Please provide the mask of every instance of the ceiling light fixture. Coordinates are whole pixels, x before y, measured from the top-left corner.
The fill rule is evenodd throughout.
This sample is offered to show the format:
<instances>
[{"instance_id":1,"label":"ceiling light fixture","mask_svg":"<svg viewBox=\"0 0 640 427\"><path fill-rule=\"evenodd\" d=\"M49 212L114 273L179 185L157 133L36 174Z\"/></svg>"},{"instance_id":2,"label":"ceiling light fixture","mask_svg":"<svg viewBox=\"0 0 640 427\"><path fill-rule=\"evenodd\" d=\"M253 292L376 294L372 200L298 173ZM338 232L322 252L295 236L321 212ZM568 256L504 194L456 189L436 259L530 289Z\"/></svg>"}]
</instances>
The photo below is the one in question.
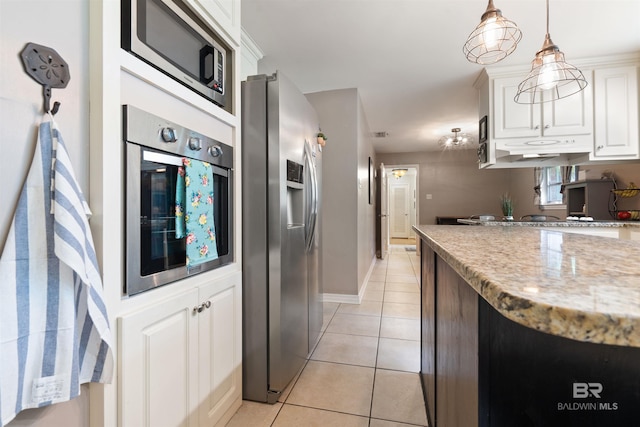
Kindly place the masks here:
<instances>
[{"instance_id":1,"label":"ceiling light fixture","mask_svg":"<svg viewBox=\"0 0 640 427\"><path fill-rule=\"evenodd\" d=\"M484 65L493 64L500 61L513 52L516 48L518 43L522 37L522 33L515 23L502 16L502 12L494 6L493 0L489 0L487 8L481 17L481 21L475 29L469 36L463 47L463 51L467 59L471 62Z\"/></svg>"},{"instance_id":2,"label":"ceiling light fixture","mask_svg":"<svg viewBox=\"0 0 640 427\"><path fill-rule=\"evenodd\" d=\"M473 142L473 137L465 133L460 133L462 129L458 128L454 128L450 130L453 132L453 135L445 136L441 137L438 141L439 145L446 149L455 149L464 148L472 142Z\"/></svg>"},{"instance_id":3,"label":"ceiling light fixture","mask_svg":"<svg viewBox=\"0 0 640 427\"><path fill-rule=\"evenodd\" d=\"M392 169L392 174L396 179L400 179L401 178L406 174L408 170L406 169Z\"/></svg>"},{"instance_id":4,"label":"ceiling light fixture","mask_svg":"<svg viewBox=\"0 0 640 427\"><path fill-rule=\"evenodd\" d=\"M549 0L546 0L546 33L544 42L541 50L537 52L532 64L532 68L525 80L520 83L514 102L522 104L532 104L546 102L566 97L579 92L587 86L587 82L581 71L576 67L565 62L564 55L552 41L549 32Z\"/></svg>"}]
</instances>

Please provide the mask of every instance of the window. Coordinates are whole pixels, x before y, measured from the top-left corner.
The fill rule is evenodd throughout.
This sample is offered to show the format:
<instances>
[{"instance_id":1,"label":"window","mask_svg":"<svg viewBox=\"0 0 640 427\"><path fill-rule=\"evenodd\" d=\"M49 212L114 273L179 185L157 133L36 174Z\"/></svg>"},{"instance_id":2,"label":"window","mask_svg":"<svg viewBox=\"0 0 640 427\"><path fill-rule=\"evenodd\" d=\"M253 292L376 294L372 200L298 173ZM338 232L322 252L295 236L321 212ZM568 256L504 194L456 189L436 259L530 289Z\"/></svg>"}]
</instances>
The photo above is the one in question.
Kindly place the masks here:
<instances>
[{"instance_id":1,"label":"window","mask_svg":"<svg viewBox=\"0 0 640 427\"><path fill-rule=\"evenodd\" d=\"M542 205L563 205L563 195L561 191L563 182L563 174L567 174L565 181L568 182L572 182L577 180L578 172L578 166L569 166L567 167L558 166L544 167L543 170L541 188L541 199Z\"/></svg>"}]
</instances>

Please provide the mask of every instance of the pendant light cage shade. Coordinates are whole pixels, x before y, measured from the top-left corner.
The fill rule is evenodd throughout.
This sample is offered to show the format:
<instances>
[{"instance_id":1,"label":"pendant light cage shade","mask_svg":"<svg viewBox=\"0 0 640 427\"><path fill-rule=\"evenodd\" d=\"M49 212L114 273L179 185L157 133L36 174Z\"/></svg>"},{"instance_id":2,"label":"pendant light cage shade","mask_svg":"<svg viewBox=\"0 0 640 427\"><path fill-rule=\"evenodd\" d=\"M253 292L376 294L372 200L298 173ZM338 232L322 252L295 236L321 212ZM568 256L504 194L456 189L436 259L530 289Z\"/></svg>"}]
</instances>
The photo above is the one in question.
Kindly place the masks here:
<instances>
[{"instance_id":1,"label":"pendant light cage shade","mask_svg":"<svg viewBox=\"0 0 640 427\"><path fill-rule=\"evenodd\" d=\"M587 82L582 72L574 66L565 62L564 54L557 49L554 52L541 55L540 52L532 62L532 67L531 71L527 76L519 85L514 101L521 104L533 104L547 102L567 97L581 91L587 86Z\"/></svg>"},{"instance_id":2,"label":"pendant light cage shade","mask_svg":"<svg viewBox=\"0 0 640 427\"><path fill-rule=\"evenodd\" d=\"M579 69L565 61L564 55L552 41L549 32L549 0L546 0L546 34L542 48L537 52L532 64L532 69L525 79L519 85L514 101L521 104L534 104L552 101L570 96L583 90L587 85L585 77Z\"/></svg>"},{"instance_id":3,"label":"pendant light cage shade","mask_svg":"<svg viewBox=\"0 0 640 427\"><path fill-rule=\"evenodd\" d=\"M488 65L496 63L502 60L514 51L522 37L522 33L515 23L503 17L501 11L494 6L492 0L490 0L485 13L481 16L481 21L475 29L469 36L463 47L463 51L467 59L471 62L483 65Z\"/></svg>"}]
</instances>

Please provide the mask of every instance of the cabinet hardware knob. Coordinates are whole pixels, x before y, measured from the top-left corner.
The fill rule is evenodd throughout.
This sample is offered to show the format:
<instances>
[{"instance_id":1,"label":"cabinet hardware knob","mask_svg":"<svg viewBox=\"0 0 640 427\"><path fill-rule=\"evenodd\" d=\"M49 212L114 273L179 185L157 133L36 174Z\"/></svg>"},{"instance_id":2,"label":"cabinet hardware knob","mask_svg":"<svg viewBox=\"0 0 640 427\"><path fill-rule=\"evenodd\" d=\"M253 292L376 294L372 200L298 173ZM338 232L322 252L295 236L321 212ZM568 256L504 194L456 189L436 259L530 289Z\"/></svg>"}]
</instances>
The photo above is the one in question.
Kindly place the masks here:
<instances>
[{"instance_id":1,"label":"cabinet hardware knob","mask_svg":"<svg viewBox=\"0 0 640 427\"><path fill-rule=\"evenodd\" d=\"M211 301L207 301L193 308L193 314L198 314L207 309L211 307Z\"/></svg>"},{"instance_id":2,"label":"cabinet hardware knob","mask_svg":"<svg viewBox=\"0 0 640 427\"><path fill-rule=\"evenodd\" d=\"M545 125L544 128L546 129L550 128L550 125Z\"/></svg>"},{"instance_id":3,"label":"cabinet hardware knob","mask_svg":"<svg viewBox=\"0 0 640 427\"><path fill-rule=\"evenodd\" d=\"M600 145L596 147L596 150L600 150L604 148L604 146L602 145Z\"/></svg>"},{"instance_id":4,"label":"cabinet hardware knob","mask_svg":"<svg viewBox=\"0 0 640 427\"><path fill-rule=\"evenodd\" d=\"M541 127L538 125L537 125L533 128L536 130L537 130Z\"/></svg>"}]
</instances>

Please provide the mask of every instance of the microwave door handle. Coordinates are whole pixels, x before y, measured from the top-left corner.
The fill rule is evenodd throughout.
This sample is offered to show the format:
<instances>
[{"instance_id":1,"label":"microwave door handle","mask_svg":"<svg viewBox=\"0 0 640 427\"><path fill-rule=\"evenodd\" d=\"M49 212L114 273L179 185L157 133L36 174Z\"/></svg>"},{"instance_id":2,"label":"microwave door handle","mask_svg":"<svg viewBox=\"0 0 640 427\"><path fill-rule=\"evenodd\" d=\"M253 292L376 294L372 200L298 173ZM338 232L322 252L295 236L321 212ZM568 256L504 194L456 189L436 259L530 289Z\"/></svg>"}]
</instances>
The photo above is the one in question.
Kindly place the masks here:
<instances>
[{"instance_id":1,"label":"microwave door handle","mask_svg":"<svg viewBox=\"0 0 640 427\"><path fill-rule=\"evenodd\" d=\"M215 49L211 46L207 45L200 49L199 58L200 56L200 65L199 63L200 74L199 78L202 83L208 86L214 80L215 76ZM205 74L208 68L210 71L210 75L206 76ZM210 61L210 65L211 66L207 67L207 61Z\"/></svg>"}]
</instances>

